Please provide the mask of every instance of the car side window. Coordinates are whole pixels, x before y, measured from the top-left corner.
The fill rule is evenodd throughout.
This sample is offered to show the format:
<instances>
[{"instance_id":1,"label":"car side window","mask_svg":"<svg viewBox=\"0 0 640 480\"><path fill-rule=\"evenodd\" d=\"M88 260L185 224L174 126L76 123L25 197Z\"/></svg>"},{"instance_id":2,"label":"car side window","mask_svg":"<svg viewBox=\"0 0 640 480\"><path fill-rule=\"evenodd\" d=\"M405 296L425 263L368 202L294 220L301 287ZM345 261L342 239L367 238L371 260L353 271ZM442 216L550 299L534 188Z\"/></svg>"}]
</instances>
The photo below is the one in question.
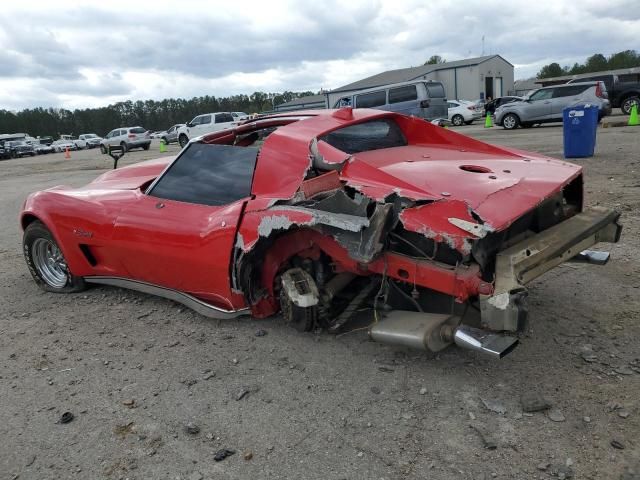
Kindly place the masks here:
<instances>
[{"instance_id":1,"label":"car side window","mask_svg":"<svg viewBox=\"0 0 640 480\"><path fill-rule=\"evenodd\" d=\"M452 102L448 102L448 108L455 108L459 105L457 104Z\"/></svg>"},{"instance_id":2,"label":"car side window","mask_svg":"<svg viewBox=\"0 0 640 480\"><path fill-rule=\"evenodd\" d=\"M549 99L553 96L553 93L555 89L541 89L533 93L529 98L529 100L534 101Z\"/></svg>"},{"instance_id":3,"label":"car side window","mask_svg":"<svg viewBox=\"0 0 640 480\"><path fill-rule=\"evenodd\" d=\"M389 89L389 104L408 101L417 100L417 90L416 85L408 85L406 86Z\"/></svg>"},{"instance_id":4,"label":"car side window","mask_svg":"<svg viewBox=\"0 0 640 480\"><path fill-rule=\"evenodd\" d=\"M211 115L202 115L200 118L199 123L200 125L209 124L211 123Z\"/></svg>"},{"instance_id":5,"label":"car side window","mask_svg":"<svg viewBox=\"0 0 640 480\"><path fill-rule=\"evenodd\" d=\"M170 166L147 194L154 197L183 202L211 206L217 206L226 205L250 196L254 169L258 152L257 148L195 143L190 145Z\"/></svg>"},{"instance_id":6,"label":"car side window","mask_svg":"<svg viewBox=\"0 0 640 480\"><path fill-rule=\"evenodd\" d=\"M556 87L554 90L553 98L559 98L573 96L578 95L582 93L587 89L592 88L588 85L569 85L571 86Z\"/></svg>"},{"instance_id":7,"label":"car side window","mask_svg":"<svg viewBox=\"0 0 640 480\"><path fill-rule=\"evenodd\" d=\"M233 115L229 113L221 113L215 115L215 123L222 123L233 122L234 120Z\"/></svg>"},{"instance_id":8,"label":"car side window","mask_svg":"<svg viewBox=\"0 0 640 480\"><path fill-rule=\"evenodd\" d=\"M358 95L356 97L356 108L373 108L379 106L385 105L386 101L386 91L384 90L382 91L374 92Z\"/></svg>"}]
</instances>

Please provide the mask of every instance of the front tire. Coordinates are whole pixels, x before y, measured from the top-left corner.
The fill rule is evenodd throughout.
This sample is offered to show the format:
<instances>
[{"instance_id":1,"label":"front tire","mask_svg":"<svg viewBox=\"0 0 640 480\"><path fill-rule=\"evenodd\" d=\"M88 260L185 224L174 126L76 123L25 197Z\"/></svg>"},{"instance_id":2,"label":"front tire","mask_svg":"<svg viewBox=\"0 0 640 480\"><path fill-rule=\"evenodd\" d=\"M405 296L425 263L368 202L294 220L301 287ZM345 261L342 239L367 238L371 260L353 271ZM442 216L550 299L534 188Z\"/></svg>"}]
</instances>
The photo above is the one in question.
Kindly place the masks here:
<instances>
[{"instance_id":1,"label":"front tire","mask_svg":"<svg viewBox=\"0 0 640 480\"><path fill-rule=\"evenodd\" d=\"M637 105L640 109L640 98L637 96L632 96L627 98L622 102L621 107L622 112L626 115L630 115L633 105Z\"/></svg>"},{"instance_id":2,"label":"front tire","mask_svg":"<svg viewBox=\"0 0 640 480\"><path fill-rule=\"evenodd\" d=\"M107 154L107 150L105 146L105 145L100 144L102 145L100 145L100 150L102 154Z\"/></svg>"},{"instance_id":3,"label":"front tire","mask_svg":"<svg viewBox=\"0 0 640 480\"><path fill-rule=\"evenodd\" d=\"M463 125L464 121L464 119L461 115L457 114L453 116L451 121L454 126L459 126Z\"/></svg>"},{"instance_id":4,"label":"front tire","mask_svg":"<svg viewBox=\"0 0 640 480\"><path fill-rule=\"evenodd\" d=\"M143 146L144 151L145 150L149 150L150 146L150 144L147 144Z\"/></svg>"},{"instance_id":5,"label":"front tire","mask_svg":"<svg viewBox=\"0 0 640 480\"><path fill-rule=\"evenodd\" d=\"M124 153L128 152L129 148L127 144L125 142L121 142L120 147L121 145L122 152Z\"/></svg>"},{"instance_id":6,"label":"front tire","mask_svg":"<svg viewBox=\"0 0 640 480\"><path fill-rule=\"evenodd\" d=\"M510 130L517 129L520 124L520 120L519 118L516 114L510 113L503 118L502 123L504 129Z\"/></svg>"},{"instance_id":7,"label":"front tire","mask_svg":"<svg viewBox=\"0 0 640 480\"><path fill-rule=\"evenodd\" d=\"M43 223L35 221L25 228L23 239L23 252L29 270L37 285L45 291L57 293L69 293L83 291L87 287L83 278L72 275L67 266L66 261L53 236Z\"/></svg>"}]
</instances>

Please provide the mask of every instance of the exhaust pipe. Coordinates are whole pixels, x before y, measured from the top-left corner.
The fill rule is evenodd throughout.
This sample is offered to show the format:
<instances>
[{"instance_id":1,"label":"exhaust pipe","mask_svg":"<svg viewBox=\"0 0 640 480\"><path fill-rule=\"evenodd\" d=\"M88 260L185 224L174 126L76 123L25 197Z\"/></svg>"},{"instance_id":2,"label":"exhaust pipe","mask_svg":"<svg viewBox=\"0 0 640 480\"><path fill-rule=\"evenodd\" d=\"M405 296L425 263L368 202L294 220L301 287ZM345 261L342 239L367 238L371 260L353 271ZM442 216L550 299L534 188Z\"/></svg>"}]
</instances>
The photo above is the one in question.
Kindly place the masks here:
<instances>
[{"instance_id":1,"label":"exhaust pipe","mask_svg":"<svg viewBox=\"0 0 640 480\"><path fill-rule=\"evenodd\" d=\"M382 343L437 352L454 343L460 347L483 353L498 359L503 357L513 350L518 344L518 338L494 333L460 324L461 318L449 315L394 310L388 313L384 320L373 325L369 330L369 335L372 340Z\"/></svg>"},{"instance_id":2,"label":"exhaust pipe","mask_svg":"<svg viewBox=\"0 0 640 480\"><path fill-rule=\"evenodd\" d=\"M497 359L501 359L515 348L519 342L517 338L509 336L494 333L464 325L460 325L454 332L453 337L453 341L457 346L486 354Z\"/></svg>"}]
</instances>

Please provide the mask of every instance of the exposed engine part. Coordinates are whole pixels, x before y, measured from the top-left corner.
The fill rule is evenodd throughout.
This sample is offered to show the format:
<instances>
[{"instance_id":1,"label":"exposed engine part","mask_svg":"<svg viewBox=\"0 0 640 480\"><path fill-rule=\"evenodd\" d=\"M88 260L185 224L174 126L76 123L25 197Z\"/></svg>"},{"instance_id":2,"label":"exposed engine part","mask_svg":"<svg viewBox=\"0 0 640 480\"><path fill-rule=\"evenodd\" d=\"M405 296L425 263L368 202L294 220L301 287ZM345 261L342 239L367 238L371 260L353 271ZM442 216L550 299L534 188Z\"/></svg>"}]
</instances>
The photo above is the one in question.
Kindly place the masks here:
<instances>
[{"instance_id":1,"label":"exposed engine part","mask_svg":"<svg viewBox=\"0 0 640 480\"><path fill-rule=\"evenodd\" d=\"M502 358L513 350L518 345L518 339L514 337L498 334L460 324L460 317L444 314L432 314L397 310L389 313L383 321L374 324L369 331L369 335L374 341L437 352L454 343L460 347L473 350L490 356L494 358Z\"/></svg>"},{"instance_id":2,"label":"exposed engine part","mask_svg":"<svg viewBox=\"0 0 640 480\"><path fill-rule=\"evenodd\" d=\"M610 258L610 252L606 252L589 250L584 250L570 260L571 262L582 263L586 263L598 265L606 265Z\"/></svg>"},{"instance_id":3,"label":"exposed engine part","mask_svg":"<svg viewBox=\"0 0 640 480\"><path fill-rule=\"evenodd\" d=\"M283 273L281 278L282 286L280 293L280 305L282 314L285 322L301 332L305 332L312 331L316 326L318 315L318 308L319 296L317 287L313 279L309 273L300 268L292 268Z\"/></svg>"},{"instance_id":4,"label":"exposed engine part","mask_svg":"<svg viewBox=\"0 0 640 480\"><path fill-rule=\"evenodd\" d=\"M325 301L329 302L333 299L335 295L346 287L351 281L357 277L357 275L353 273L349 272L343 272L334 276L331 280L327 282L323 290L323 296Z\"/></svg>"},{"instance_id":5,"label":"exposed engine part","mask_svg":"<svg viewBox=\"0 0 640 480\"><path fill-rule=\"evenodd\" d=\"M462 325L452 331L452 336L453 340L457 346L485 354L497 359L502 358L512 351L517 345L519 341L516 337L498 334L475 328L466 325Z\"/></svg>"}]
</instances>

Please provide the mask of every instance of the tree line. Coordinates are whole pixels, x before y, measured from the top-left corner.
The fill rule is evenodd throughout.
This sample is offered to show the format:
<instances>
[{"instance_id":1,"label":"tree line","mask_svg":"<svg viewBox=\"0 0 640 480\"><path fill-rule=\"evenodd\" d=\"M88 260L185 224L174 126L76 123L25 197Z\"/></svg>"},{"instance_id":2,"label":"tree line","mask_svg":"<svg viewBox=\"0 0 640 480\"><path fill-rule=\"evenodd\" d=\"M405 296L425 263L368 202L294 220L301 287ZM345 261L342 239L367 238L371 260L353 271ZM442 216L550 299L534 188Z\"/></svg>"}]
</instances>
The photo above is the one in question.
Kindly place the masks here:
<instances>
[{"instance_id":1,"label":"tree line","mask_svg":"<svg viewBox=\"0 0 640 480\"><path fill-rule=\"evenodd\" d=\"M611 55L607 58L602 53L597 53L587 58L584 64L574 63L573 67L565 66L562 67L556 62L543 66L541 70L537 73L537 78L549 78L561 76L620 69L636 67L640 66L640 54L634 50L625 50Z\"/></svg>"},{"instance_id":2,"label":"tree line","mask_svg":"<svg viewBox=\"0 0 640 480\"><path fill-rule=\"evenodd\" d=\"M94 133L103 136L115 128L127 126L141 126L153 131L166 129L177 123L186 123L198 114L220 111L241 111L247 113L257 113L271 110L278 105L303 96L314 95L312 91L298 92L286 91L282 93L255 92L250 95L236 95L228 97L200 96L189 99L140 100L119 102L105 107L69 110L60 108L36 108L26 109L16 112L0 109L0 133L27 133L33 136L51 136L57 139L60 134L78 135L84 133Z\"/></svg>"}]
</instances>

